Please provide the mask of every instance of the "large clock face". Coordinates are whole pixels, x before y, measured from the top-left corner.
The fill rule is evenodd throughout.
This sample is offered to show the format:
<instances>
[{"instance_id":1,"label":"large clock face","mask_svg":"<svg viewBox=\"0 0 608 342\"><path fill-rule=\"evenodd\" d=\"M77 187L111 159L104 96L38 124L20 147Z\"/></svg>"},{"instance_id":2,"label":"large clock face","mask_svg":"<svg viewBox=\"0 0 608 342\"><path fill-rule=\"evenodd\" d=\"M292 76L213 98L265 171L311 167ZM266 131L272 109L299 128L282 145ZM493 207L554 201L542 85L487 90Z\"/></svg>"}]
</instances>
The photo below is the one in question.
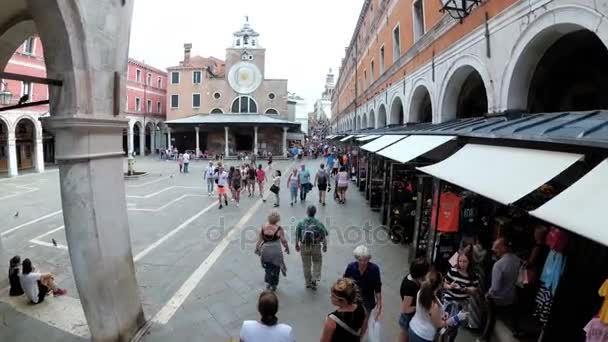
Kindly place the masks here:
<instances>
[{"instance_id":1,"label":"large clock face","mask_svg":"<svg viewBox=\"0 0 608 342\"><path fill-rule=\"evenodd\" d=\"M232 67L229 72L228 76L228 80L230 85L235 92L243 94L253 93L260 85L262 81L262 75L258 68L254 64L247 62L239 62Z\"/></svg>"}]
</instances>

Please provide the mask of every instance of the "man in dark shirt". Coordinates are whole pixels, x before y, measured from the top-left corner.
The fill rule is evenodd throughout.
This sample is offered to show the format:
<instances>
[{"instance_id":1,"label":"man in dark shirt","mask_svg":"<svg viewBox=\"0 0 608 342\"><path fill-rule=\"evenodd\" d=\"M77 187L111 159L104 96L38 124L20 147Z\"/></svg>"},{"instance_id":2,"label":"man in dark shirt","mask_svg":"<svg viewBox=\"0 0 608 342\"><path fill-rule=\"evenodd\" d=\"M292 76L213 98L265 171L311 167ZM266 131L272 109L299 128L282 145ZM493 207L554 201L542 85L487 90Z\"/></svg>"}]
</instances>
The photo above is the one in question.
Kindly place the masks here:
<instances>
[{"instance_id":1,"label":"man in dark shirt","mask_svg":"<svg viewBox=\"0 0 608 342\"><path fill-rule=\"evenodd\" d=\"M361 245L354 250L354 254L357 261L350 263L345 270L344 277L353 279L357 284L361 292L364 306L369 314L374 308L378 309L376 311L375 320L380 320L382 309L382 298L381 289L382 285L379 267L375 263L370 262L371 256L367 247Z\"/></svg>"}]
</instances>

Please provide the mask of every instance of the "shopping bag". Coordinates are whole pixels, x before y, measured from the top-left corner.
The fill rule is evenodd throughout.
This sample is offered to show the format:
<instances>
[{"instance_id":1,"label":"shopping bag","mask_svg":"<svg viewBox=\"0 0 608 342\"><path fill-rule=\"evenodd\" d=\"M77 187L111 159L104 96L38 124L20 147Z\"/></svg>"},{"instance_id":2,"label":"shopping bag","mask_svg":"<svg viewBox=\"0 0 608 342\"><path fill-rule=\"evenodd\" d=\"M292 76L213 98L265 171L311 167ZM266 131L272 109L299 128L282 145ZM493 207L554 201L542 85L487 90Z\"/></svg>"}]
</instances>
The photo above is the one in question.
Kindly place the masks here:
<instances>
[{"instance_id":1,"label":"shopping bag","mask_svg":"<svg viewBox=\"0 0 608 342\"><path fill-rule=\"evenodd\" d=\"M367 341L370 342L381 342L381 326L380 321L375 320L376 314L376 309L372 310L372 311L368 320Z\"/></svg>"}]
</instances>

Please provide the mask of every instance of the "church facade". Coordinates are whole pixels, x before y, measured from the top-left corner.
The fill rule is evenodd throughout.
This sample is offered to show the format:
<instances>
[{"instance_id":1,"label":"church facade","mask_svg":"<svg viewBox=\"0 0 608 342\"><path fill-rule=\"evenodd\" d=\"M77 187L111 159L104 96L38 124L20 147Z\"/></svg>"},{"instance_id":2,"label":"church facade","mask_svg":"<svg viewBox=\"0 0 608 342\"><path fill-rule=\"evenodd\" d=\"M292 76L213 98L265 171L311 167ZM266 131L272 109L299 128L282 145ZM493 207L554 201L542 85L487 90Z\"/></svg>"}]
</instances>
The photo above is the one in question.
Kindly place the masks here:
<instances>
[{"instance_id":1,"label":"church facade","mask_svg":"<svg viewBox=\"0 0 608 342\"><path fill-rule=\"evenodd\" d=\"M184 59L176 66L168 68L167 113L170 145L181 151L197 151L202 154L233 156L239 153L260 153L269 152L275 155L282 155L286 153L289 137L300 132L299 124L291 117L288 102L287 79L265 79L265 57L266 51L260 44L259 35L247 21L240 30L234 33L232 46L226 50L225 60L212 57L191 56L192 44L184 44Z\"/></svg>"}]
</instances>

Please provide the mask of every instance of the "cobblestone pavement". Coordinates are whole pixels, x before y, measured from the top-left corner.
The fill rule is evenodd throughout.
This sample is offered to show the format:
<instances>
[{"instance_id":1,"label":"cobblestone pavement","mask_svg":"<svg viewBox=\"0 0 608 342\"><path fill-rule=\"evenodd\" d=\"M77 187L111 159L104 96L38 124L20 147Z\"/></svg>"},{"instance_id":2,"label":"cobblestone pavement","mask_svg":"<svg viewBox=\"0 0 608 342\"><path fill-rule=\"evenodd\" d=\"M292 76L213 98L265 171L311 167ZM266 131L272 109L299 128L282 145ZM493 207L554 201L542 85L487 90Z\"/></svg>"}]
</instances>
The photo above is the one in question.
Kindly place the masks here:
<instances>
[{"instance_id":1,"label":"cobblestone pavement","mask_svg":"<svg viewBox=\"0 0 608 342\"><path fill-rule=\"evenodd\" d=\"M256 298L264 286L263 271L253 251L256 235L272 208L273 196L264 203L257 197L249 198L245 192L239 209L233 203L218 211L216 197L208 197L202 175L207 162L192 162L189 174L179 174L176 163L147 158L137 158L136 170L149 172L149 176L126 182L130 229L137 274L146 316L150 321L150 327L143 340L147 342L164 341L225 341L238 338L240 326L244 319L257 319ZM83 341L90 338L72 275L63 226L57 170L51 170L43 174L31 174L13 179L0 179L0 197L6 205L0 206L0 234L8 256L15 254L31 258L40 270L53 272L61 286L68 289L68 297L53 298L38 306L28 306L23 299L8 299L5 292L0 294L0 341ZM300 259L293 249L293 239L296 222L304 217L306 205L318 202L317 190L310 193L307 202L289 206L285 172L283 172L280 213L282 226L287 230L293 253L286 257L288 277L281 277L278 292L280 303L279 320L293 326L298 341L318 341L325 315L333 310L329 300L329 287L343 272L346 265L353 260L352 251L356 245L364 243L370 247L373 261L382 268L384 306L382 324L384 341L395 341L398 333L397 319L399 304L398 288L408 264L406 247L389 242L386 232L380 225L378 214L370 211L364 199L354 186L349 190L346 205L339 206L328 196L327 207L319 207L318 216L330 229L329 251L324 255L322 279L317 293L305 289ZM285 170L296 165L291 161L276 161L274 167ZM313 174L322 160L304 162ZM468 334L460 334L459 341L473 340ZM52 238L59 246L52 245Z\"/></svg>"}]
</instances>

